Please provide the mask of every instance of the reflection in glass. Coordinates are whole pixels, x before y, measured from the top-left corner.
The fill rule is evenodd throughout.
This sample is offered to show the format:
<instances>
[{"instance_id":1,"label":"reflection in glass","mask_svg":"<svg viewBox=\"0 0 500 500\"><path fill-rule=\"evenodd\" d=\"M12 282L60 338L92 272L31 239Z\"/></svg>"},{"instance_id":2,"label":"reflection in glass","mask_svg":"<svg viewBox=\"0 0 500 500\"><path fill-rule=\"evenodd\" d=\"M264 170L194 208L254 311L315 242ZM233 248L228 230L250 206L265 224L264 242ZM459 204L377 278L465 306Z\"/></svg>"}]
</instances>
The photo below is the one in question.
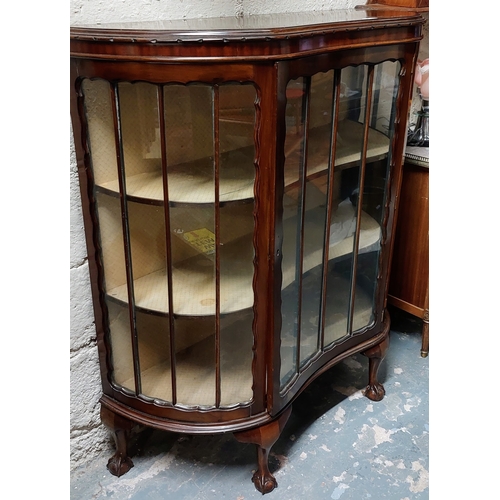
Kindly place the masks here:
<instances>
[{"instance_id":1,"label":"reflection in glass","mask_svg":"<svg viewBox=\"0 0 500 500\"><path fill-rule=\"evenodd\" d=\"M389 144L392 139L394 128L394 120L398 83L399 63L387 61L382 64L375 66L373 77L372 100L369 105L370 113L369 119L368 151L376 149L381 135ZM378 284L377 280L381 247L380 243L382 234L379 230L377 241L365 245L359 244L356 282L357 288L363 292L355 294L352 328L353 333L371 324L375 318L375 296ZM385 202L387 183L391 161L390 148L388 154L381 158L377 155L371 162L367 162L363 181L362 202L362 210L367 220L374 221L381 228L385 211Z\"/></svg>"},{"instance_id":2,"label":"reflection in glass","mask_svg":"<svg viewBox=\"0 0 500 500\"><path fill-rule=\"evenodd\" d=\"M307 152L305 169L305 182L303 226L302 261L302 271L304 275L301 290L300 339L300 362L301 366L321 348L321 341L320 330L323 271L322 263L324 258L324 253L327 209L327 196L330 179L328 167L331 155L333 76L333 70L327 73L317 73L311 78L310 105L308 128L309 134L306 138ZM321 171L317 171L320 164ZM318 147L322 145L327 147Z\"/></svg>"},{"instance_id":3,"label":"reflection in glass","mask_svg":"<svg viewBox=\"0 0 500 500\"><path fill-rule=\"evenodd\" d=\"M282 385L286 384L297 370L298 335L299 327L298 312L300 308L299 299L299 285L301 272L300 265L300 223L302 210L303 186L303 166L305 154L305 147L303 138L306 104L305 100L306 92L306 84L303 78L290 81L287 87L285 158L284 176L285 182L283 202L282 302L281 375L281 381Z\"/></svg>"},{"instance_id":4,"label":"reflection in glass","mask_svg":"<svg viewBox=\"0 0 500 500\"><path fill-rule=\"evenodd\" d=\"M133 354L130 331L130 321L128 309L121 306L110 301L108 304L109 338L111 346L112 374L112 380L117 384L127 389L135 393L134 368Z\"/></svg>"}]
</instances>

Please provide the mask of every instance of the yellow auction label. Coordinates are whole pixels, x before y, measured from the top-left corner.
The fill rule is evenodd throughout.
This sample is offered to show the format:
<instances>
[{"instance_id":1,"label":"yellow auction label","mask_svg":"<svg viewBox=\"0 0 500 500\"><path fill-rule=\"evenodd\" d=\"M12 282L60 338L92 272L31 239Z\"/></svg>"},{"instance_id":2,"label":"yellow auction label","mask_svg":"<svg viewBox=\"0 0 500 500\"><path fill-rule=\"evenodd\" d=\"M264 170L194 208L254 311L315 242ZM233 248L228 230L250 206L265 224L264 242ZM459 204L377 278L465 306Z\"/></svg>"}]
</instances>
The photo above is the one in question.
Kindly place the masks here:
<instances>
[{"instance_id":1,"label":"yellow auction label","mask_svg":"<svg viewBox=\"0 0 500 500\"><path fill-rule=\"evenodd\" d=\"M215 234L206 228L202 228L184 233L183 234L184 238L192 247L206 255L210 255L214 254L215 250Z\"/></svg>"}]
</instances>

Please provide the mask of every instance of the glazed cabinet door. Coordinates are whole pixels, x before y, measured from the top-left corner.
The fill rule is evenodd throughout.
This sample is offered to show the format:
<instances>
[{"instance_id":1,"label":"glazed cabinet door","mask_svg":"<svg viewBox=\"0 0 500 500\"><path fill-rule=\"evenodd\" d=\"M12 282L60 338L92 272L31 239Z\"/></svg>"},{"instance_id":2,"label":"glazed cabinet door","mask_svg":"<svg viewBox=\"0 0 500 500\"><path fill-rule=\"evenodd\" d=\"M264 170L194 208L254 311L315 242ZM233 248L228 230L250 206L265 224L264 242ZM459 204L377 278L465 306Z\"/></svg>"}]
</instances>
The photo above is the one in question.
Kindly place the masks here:
<instances>
[{"instance_id":1,"label":"glazed cabinet door","mask_svg":"<svg viewBox=\"0 0 500 500\"><path fill-rule=\"evenodd\" d=\"M252 82L192 83L115 81L96 77L80 79L81 114L88 152L93 203L92 211L98 244L97 252L101 274L99 284L107 362L106 378L115 393L159 407L186 409L224 409L251 404L253 399L254 245L254 210L256 102L257 90Z\"/></svg>"},{"instance_id":2,"label":"glazed cabinet door","mask_svg":"<svg viewBox=\"0 0 500 500\"><path fill-rule=\"evenodd\" d=\"M338 354L351 338L368 333L382 319L377 316L380 268L388 206L387 192L389 184L394 130L401 64L397 61L386 61L381 63L341 67L323 65L325 70L314 70L314 64L287 68L286 88L284 164L282 184L282 223L278 236L282 241L280 308L280 376L278 397L287 402L310 374Z\"/></svg>"}]
</instances>

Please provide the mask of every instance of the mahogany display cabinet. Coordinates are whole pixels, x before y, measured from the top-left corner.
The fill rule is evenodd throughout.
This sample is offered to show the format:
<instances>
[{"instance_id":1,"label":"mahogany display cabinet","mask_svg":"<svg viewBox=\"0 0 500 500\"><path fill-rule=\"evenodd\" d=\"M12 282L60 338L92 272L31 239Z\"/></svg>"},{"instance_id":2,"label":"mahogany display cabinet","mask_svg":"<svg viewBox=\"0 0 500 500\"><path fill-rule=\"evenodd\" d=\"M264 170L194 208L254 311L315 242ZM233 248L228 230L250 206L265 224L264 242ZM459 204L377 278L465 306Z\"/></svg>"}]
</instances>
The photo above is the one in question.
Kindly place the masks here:
<instances>
[{"instance_id":1,"label":"mahogany display cabinet","mask_svg":"<svg viewBox=\"0 0 500 500\"><path fill-rule=\"evenodd\" d=\"M361 352L367 356L369 378L365 396L378 401L385 395L376 373L388 346L389 318L386 310L387 284L409 101L423 20L419 13L364 9L310 13L71 27L71 111L81 189L102 380L101 418L114 434L117 450L107 465L112 474L122 475L134 465L127 453L127 439L134 424L181 433L233 433L238 441L257 444L258 468L252 480L262 494L272 491L277 484L268 467L268 454L286 422L294 399L319 375L348 356Z\"/></svg>"}]
</instances>

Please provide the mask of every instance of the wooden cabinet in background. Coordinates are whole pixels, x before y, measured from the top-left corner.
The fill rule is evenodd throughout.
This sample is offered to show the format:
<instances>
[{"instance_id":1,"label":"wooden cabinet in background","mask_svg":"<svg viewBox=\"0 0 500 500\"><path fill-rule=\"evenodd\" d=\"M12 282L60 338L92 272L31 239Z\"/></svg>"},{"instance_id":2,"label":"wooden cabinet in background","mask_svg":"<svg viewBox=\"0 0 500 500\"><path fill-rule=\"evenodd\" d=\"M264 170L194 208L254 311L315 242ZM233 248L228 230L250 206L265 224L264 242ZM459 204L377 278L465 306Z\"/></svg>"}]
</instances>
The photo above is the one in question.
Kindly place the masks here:
<instances>
[{"instance_id":1,"label":"wooden cabinet in background","mask_svg":"<svg viewBox=\"0 0 500 500\"><path fill-rule=\"evenodd\" d=\"M419 11L429 11L429 0L368 0L365 6L367 8L372 8L375 6L381 8L388 8L409 9Z\"/></svg>"},{"instance_id":2,"label":"wooden cabinet in background","mask_svg":"<svg viewBox=\"0 0 500 500\"><path fill-rule=\"evenodd\" d=\"M404 162L402 184L397 219L394 248L389 285L388 303L393 305L423 320L421 356L427 357L429 349L429 171L428 148L414 148L407 148Z\"/></svg>"}]
</instances>

